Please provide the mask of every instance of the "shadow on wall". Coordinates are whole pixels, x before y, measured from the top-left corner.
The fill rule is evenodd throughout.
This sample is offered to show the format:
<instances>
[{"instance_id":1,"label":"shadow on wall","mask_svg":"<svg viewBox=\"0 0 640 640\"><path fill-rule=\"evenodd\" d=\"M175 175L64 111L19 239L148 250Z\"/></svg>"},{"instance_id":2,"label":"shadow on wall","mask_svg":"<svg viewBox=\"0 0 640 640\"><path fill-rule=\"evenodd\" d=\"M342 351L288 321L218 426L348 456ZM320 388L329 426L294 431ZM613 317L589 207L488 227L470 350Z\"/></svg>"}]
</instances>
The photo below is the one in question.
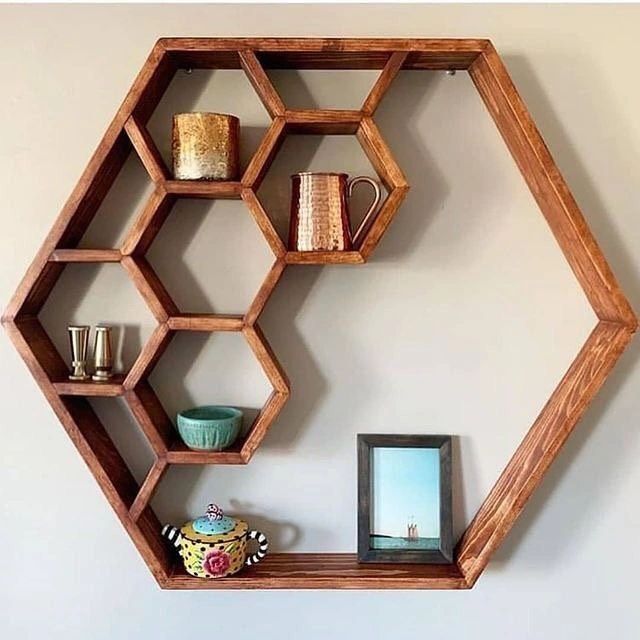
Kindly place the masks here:
<instances>
[{"instance_id":1,"label":"shadow on wall","mask_svg":"<svg viewBox=\"0 0 640 640\"><path fill-rule=\"evenodd\" d=\"M185 253L199 232L205 221L205 216L214 214L211 210L216 204L208 200L189 199L176 202L169 215L171 220L166 220L147 254L147 258L160 278L178 307L183 312L215 313L214 305L198 282L185 260ZM175 224L176 218L179 218L179 224ZM171 237L165 232L171 230Z\"/></svg>"},{"instance_id":2,"label":"shadow on wall","mask_svg":"<svg viewBox=\"0 0 640 640\"><path fill-rule=\"evenodd\" d=\"M407 197L370 260L377 262L396 262L415 250L437 211L441 208L450 188L444 176L430 157L428 148L419 144L418 117L444 78L442 73L404 71L399 73L387 94L383 99L374 117L398 164L408 180L410 187ZM408 216L409 211L419 211L420 215ZM416 82L417 77L423 81Z\"/></svg>"},{"instance_id":3,"label":"shadow on wall","mask_svg":"<svg viewBox=\"0 0 640 640\"><path fill-rule=\"evenodd\" d=\"M463 448L467 452L466 459L474 459L472 452L479 450L472 438L453 435L452 440L452 513L454 541L457 541L468 526L471 514L467 513L465 496L465 486L473 486L477 479L478 474L476 466L466 465L461 464Z\"/></svg>"},{"instance_id":4,"label":"shadow on wall","mask_svg":"<svg viewBox=\"0 0 640 640\"><path fill-rule=\"evenodd\" d=\"M370 91L380 74L380 70L312 70L286 69L267 69L267 75L288 109L360 109Z\"/></svg>"},{"instance_id":5,"label":"shadow on wall","mask_svg":"<svg viewBox=\"0 0 640 640\"><path fill-rule=\"evenodd\" d=\"M200 494L200 486L206 484L206 469L201 466L171 466L161 481L160 485L152 499L152 507L159 516L163 524L168 523L180 526L189 519L203 514L206 505L196 503L192 496ZM301 537L301 529L293 522L274 520L264 514L258 506L251 502L231 499L228 514L246 521L251 529L258 530L268 534L270 549L285 552L296 547Z\"/></svg>"},{"instance_id":6,"label":"shadow on wall","mask_svg":"<svg viewBox=\"0 0 640 640\"><path fill-rule=\"evenodd\" d=\"M315 408L319 405L328 388L328 382L317 365L304 338L297 328L295 320L314 284L320 275L322 267L314 266L306 266L297 268L290 268L285 271L264 312L260 323L264 330L265 334L290 380L291 394L276 422L268 433L261 447L283 451L292 451L295 447L296 439L311 419Z\"/></svg>"},{"instance_id":7,"label":"shadow on wall","mask_svg":"<svg viewBox=\"0 0 640 640\"><path fill-rule=\"evenodd\" d=\"M248 429L259 410L263 406L271 392L271 387L264 373L241 333L237 332L205 332L177 332L154 368L149 379L167 413L174 422L177 412L191 407L208 404L234 405L244 411L243 428ZM246 388L251 390L250 394L244 394Z\"/></svg>"},{"instance_id":8,"label":"shadow on wall","mask_svg":"<svg viewBox=\"0 0 640 640\"><path fill-rule=\"evenodd\" d=\"M270 547L280 552L284 552L295 548L301 537L301 530L297 525L291 522L275 521L263 515L258 507L254 503L232 499L230 502L232 512L248 522L250 529L258 530L267 533L268 531Z\"/></svg>"},{"instance_id":9,"label":"shadow on wall","mask_svg":"<svg viewBox=\"0 0 640 640\"><path fill-rule=\"evenodd\" d=\"M152 465L155 457L150 445L130 410L122 398L91 398L89 402L137 482L141 484Z\"/></svg>"},{"instance_id":10,"label":"shadow on wall","mask_svg":"<svg viewBox=\"0 0 640 640\"><path fill-rule=\"evenodd\" d=\"M68 324L86 324L92 326L89 340L89 362L91 363L95 333L93 326L102 323L112 327L112 344L114 371L127 371L140 353L142 345L155 325L154 320L125 271L118 264L92 265L73 264L67 266L52 291L39 316L42 324L65 362L70 360L69 343L67 329ZM126 304L127 314L113 316L113 308L119 308L119 304ZM92 302L93 308L87 309L87 301Z\"/></svg>"},{"instance_id":11,"label":"shadow on wall","mask_svg":"<svg viewBox=\"0 0 640 640\"><path fill-rule=\"evenodd\" d=\"M261 325L291 380L292 394L273 428L268 434L262 447L290 451L294 446L297 435L301 433L328 388L328 383L315 363L302 335L296 330L296 320L311 289L325 267L296 266L288 268L270 300L261 319ZM409 180L418 197L425 199L424 216L402 216L402 209L393 225L396 230L394 242L388 242L386 236L373 259L384 253L384 260L393 261L400 260L404 251L410 250L425 231L432 210L436 208L446 192L443 181L424 153L415 143L415 114L419 112L433 88L434 77L430 74L420 74L426 81L418 84L404 73L395 81L401 84L395 93L392 87L381 108L380 126L402 169L415 166L416 180ZM302 136L308 144L295 146L305 154L302 158L281 152L282 158L274 168L279 180L265 180L266 193L261 189L260 196L269 212L278 212L277 226L280 233L285 233L288 217L289 186L288 175L296 170L304 169L312 159L321 140L321 136ZM296 83L295 104L316 105L304 83ZM332 330L339 331L340 296L335 300L326 302L336 310L336 323ZM341 355L350 361L357 361L357 353L345 353ZM431 182L428 194L424 192L421 183Z\"/></svg>"},{"instance_id":12,"label":"shadow on wall","mask_svg":"<svg viewBox=\"0 0 640 640\"><path fill-rule=\"evenodd\" d=\"M598 473L581 473L579 480L580 490L574 493L571 500L556 504L552 500L554 492L566 479L578 457L605 418L609 406L628 382L640 359L640 344L636 337L619 362L603 388L589 408L520 518L489 566L489 570L501 570L517 553L522 544L528 544L527 551L519 556L532 567L544 571L549 564L575 554L583 541L588 540L588 532L600 518L609 496L607 476L620 475L623 467L635 464L631 457L634 447L630 444L640 436L633 420L610 420L606 435L598 438ZM597 186L592 179L554 112L553 106L526 58L519 56L507 56L505 62L514 81L529 108L559 167L623 289L636 309L640 304L640 279L627 245L621 237L607 212ZM573 70L563 78L565 83L575 83L573 95L597 94L598 100L583 99L581 108L589 111L584 120L593 123L593 130L606 133L613 114L620 130L626 129L611 103L605 109L595 107L606 99L607 92L602 90L595 70L591 67L580 69L581 59L577 58L555 64ZM603 141L612 172L627 173L632 166L640 166L637 156L632 162L624 155L633 154L633 149L613 144L609 138ZM552 513L559 532L552 546L543 540L527 539L530 533L545 511ZM588 86L581 80L588 77Z\"/></svg>"},{"instance_id":13,"label":"shadow on wall","mask_svg":"<svg viewBox=\"0 0 640 640\"><path fill-rule=\"evenodd\" d=\"M152 182L136 152L132 150L130 154L115 180L112 186L78 245L81 248L119 248L122 244L131 225L138 216L153 190Z\"/></svg>"}]
</instances>

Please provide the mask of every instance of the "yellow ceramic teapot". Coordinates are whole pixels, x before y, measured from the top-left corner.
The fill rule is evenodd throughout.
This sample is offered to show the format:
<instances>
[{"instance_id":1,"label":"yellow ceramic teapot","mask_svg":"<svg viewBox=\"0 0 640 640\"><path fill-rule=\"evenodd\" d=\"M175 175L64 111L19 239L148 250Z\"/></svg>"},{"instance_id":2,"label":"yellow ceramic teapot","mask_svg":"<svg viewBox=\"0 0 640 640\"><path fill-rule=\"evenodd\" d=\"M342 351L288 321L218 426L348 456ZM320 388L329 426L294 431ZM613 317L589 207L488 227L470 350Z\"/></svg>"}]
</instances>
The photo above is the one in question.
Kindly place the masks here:
<instances>
[{"instance_id":1,"label":"yellow ceramic teapot","mask_svg":"<svg viewBox=\"0 0 640 640\"><path fill-rule=\"evenodd\" d=\"M237 573L244 565L249 566L255 564L265 557L268 547L267 537L259 531L250 530L247 523L239 519L225 516L222 509L214 504L209 504L205 515L185 524L180 528L168 524L163 527L162 534L178 549L187 572L193 576L207 578L219 578ZM256 540L259 547L255 554L247 556L247 544L248 540Z\"/></svg>"}]
</instances>

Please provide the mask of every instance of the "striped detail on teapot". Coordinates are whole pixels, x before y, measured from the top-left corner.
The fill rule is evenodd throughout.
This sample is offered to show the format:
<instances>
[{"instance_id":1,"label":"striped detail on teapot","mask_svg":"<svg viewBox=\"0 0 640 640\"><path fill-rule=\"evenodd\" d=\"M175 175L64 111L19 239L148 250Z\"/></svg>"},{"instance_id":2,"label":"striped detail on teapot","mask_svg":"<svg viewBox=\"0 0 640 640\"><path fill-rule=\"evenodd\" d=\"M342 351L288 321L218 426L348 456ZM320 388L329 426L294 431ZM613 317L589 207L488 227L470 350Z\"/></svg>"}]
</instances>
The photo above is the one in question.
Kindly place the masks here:
<instances>
[{"instance_id":1,"label":"striped detail on teapot","mask_svg":"<svg viewBox=\"0 0 640 640\"><path fill-rule=\"evenodd\" d=\"M250 540L256 540L259 546L258 551L247 558L245 565L250 566L257 563L266 556L268 548L268 541L265 535L258 531L249 531L246 537Z\"/></svg>"},{"instance_id":2,"label":"striped detail on teapot","mask_svg":"<svg viewBox=\"0 0 640 640\"><path fill-rule=\"evenodd\" d=\"M169 524L165 524L163 528L161 533L163 537L167 538L175 548L180 549L181 545L181 534L179 528Z\"/></svg>"}]
</instances>

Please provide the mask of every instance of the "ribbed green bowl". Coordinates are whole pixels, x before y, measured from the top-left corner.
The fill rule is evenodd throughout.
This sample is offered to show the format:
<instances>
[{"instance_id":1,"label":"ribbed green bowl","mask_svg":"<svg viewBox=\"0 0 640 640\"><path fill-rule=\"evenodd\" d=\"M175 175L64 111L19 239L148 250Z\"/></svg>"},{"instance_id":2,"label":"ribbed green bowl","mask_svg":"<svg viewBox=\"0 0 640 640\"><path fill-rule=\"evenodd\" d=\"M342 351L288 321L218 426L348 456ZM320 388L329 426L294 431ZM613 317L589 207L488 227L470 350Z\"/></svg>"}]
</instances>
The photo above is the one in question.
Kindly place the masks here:
<instances>
[{"instance_id":1,"label":"ribbed green bowl","mask_svg":"<svg viewBox=\"0 0 640 640\"><path fill-rule=\"evenodd\" d=\"M189 448L197 450L220 451L230 447L236 440L241 430L243 414L240 410L232 407L211 405L198 407L186 410L177 414L177 428L182 439Z\"/></svg>"}]
</instances>

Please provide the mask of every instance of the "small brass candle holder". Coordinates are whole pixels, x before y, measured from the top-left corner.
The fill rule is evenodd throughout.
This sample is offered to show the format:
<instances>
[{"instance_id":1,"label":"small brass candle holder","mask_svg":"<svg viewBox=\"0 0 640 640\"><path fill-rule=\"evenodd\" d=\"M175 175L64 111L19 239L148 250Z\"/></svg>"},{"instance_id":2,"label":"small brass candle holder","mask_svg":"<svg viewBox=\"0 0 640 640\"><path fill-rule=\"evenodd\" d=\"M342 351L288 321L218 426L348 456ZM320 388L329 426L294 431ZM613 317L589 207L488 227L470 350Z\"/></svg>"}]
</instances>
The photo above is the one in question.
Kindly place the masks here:
<instances>
[{"instance_id":1,"label":"small brass candle holder","mask_svg":"<svg viewBox=\"0 0 640 640\"><path fill-rule=\"evenodd\" d=\"M69 338L70 342L72 373L68 376L70 380L77 381L84 381L90 378L86 370L89 334L90 328L87 326L68 326Z\"/></svg>"},{"instance_id":2,"label":"small brass candle holder","mask_svg":"<svg viewBox=\"0 0 640 640\"><path fill-rule=\"evenodd\" d=\"M173 118L172 140L173 168L174 177L178 180L195 180L232 181L238 179L239 167L239 118L228 114L195 112L175 114Z\"/></svg>"},{"instance_id":3,"label":"small brass candle holder","mask_svg":"<svg viewBox=\"0 0 640 640\"><path fill-rule=\"evenodd\" d=\"M94 357L94 363L95 371L92 379L97 382L104 382L109 380L112 376L113 362L111 344L111 327L103 326L97 326L95 330Z\"/></svg>"}]
</instances>

